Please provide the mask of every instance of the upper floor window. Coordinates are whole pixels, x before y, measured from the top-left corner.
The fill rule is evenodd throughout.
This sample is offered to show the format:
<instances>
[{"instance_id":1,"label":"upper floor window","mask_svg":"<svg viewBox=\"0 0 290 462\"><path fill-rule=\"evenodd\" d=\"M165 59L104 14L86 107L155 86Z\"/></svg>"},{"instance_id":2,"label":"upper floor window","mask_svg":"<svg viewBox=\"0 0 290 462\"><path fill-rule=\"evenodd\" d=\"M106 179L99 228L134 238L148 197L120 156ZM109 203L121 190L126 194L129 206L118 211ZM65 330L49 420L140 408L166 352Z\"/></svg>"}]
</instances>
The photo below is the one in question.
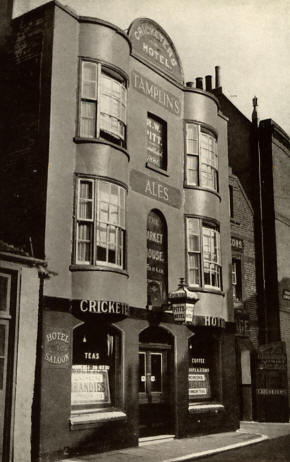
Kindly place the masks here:
<instances>
[{"instance_id":1,"label":"upper floor window","mask_svg":"<svg viewBox=\"0 0 290 462\"><path fill-rule=\"evenodd\" d=\"M186 123L186 184L191 185L204 187L218 192L218 158L216 138L206 130L194 123Z\"/></svg>"},{"instance_id":2,"label":"upper floor window","mask_svg":"<svg viewBox=\"0 0 290 462\"><path fill-rule=\"evenodd\" d=\"M221 268L220 235L217 227L201 220L197 218L192 218L188 217L186 221L187 243L187 263L188 285L191 286L202 286L206 288L212 288L221 289Z\"/></svg>"},{"instance_id":3,"label":"upper floor window","mask_svg":"<svg viewBox=\"0 0 290 462\"><path fill-rule=\"evenodd\" d=\"M125 268L125 208L126 192L124 188L114 183L98 179L84 178L78 178L77 203L76 238L76 264L82 264L103 265L121 268Z\"/></svg>"},{"instance_id":4,"label":"upper floor window","mask_svg":"<svg viewBox=\"0 0 290 462\"><path fill-rule=\"evenodd\" d=\"M119 144L125 147L126 139L126 102L127 96L126 83L122 77L106 68L99 63L88 61L82 61L81 72L81 91L79 133L81 137L90 138L97 138L102 137Z\"/></svg>"},{"instance_id":5,"label":"upper floor window","mask_svg":"<svg viewBox=\"0 0 290 462\"><path fill-rule=\"evenodd\" d=\"M233 259L232 262L232 285L233 297L234 301L241 301L242 297L242 287L241 266L241 260L239 259Z\"/></svg>"},{"instance_id":6,"label":"upper floor window","mask_svg":"<svg viewBox=\"0 0 290 462\"><path fill-rule=\"evenodd\" d=\"M230 218L234 218L234 201L233 186L231 185L229 185L229 193L230 209Z\"/></svg>"},{"instance_id":7,"label":"upper floor window","mask_svg":"<svg viewBox=\"0 0 290 462\"><path fill-rule=\"evenodd\" d=\"M147 139L147 162L152 165L165 170L167 169L167 127L165 122L152 114L148 113L147 118L147 125L146 129Z\"/></svg>"}]
</instances>

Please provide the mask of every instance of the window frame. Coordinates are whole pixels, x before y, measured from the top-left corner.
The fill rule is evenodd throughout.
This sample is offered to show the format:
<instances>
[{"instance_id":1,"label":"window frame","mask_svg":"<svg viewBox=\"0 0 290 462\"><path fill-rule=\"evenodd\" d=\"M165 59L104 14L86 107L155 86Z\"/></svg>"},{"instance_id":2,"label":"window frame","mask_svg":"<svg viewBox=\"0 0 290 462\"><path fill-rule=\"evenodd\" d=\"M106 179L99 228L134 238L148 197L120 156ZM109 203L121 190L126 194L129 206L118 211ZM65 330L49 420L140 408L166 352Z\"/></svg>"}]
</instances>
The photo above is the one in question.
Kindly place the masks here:
<instances>
[{"instance_id":1,"label":"window frame","mask_svg":"<svg viewBox=\"0 0 290 462\"><path fill-rule=\"evenodd\" d=\"M99 61L81 58L80 60L79 83L79 98L78 121L77 133L80 138L95 140L100 138L119 145L126 148L127 130L127 97L128 79L126 75L120 70L104 64ZM85 102L94 105L94 114L86 118L94 120L93 126L94 134L89 134L83 133L82 124L84 117L81 116ZM111 84L115 83L120 87L119 97L112 91L106 94L106 86L102 84L104 79L110 80ZM87 64L95 68L95 80L84 79L84 69ZM118 130L108 129L104 122L105 118L104 115L106 115L113 125L114 120L123 130L123 136ZM84 82L95 83L94 96L89 96L84 93ZM102 106L105 107L105 97L107 96L111 104L108 105L111 111L102 111ZM115 107L119 112L119 117L113 113L112 107L112 102L116 102Z\"/></svg>"},{"instance_id":2,"label":"window frame","mask_svg":"<svg viewBox=\"0 0 290 462\"><path fill-rule=\"evenodd\" d=\"M206 128L197 122L186 120L184 127L184 141L185 163L185 186L192 187L198 187L219 193L219 170L218 143L218 139L215 132ZM204 179L206 174L206 168L207 166L207 170L211 169L213 186L206 184ZM214 161L207 163L203 161L204 151L208 151ZM208 144L213 143L213 150L207 149L204 146L204 140L207 140ZM191 181L189 177L189 171L195 172L196 181ZM196 136L191 138L188 135L190 126L196 133ZM189 168L189 160L194 159L193 163L196 163L195 168ZM189 145L190 140L192 143L192 152L190 152Z\"/></svg>"},{"instance_id":3,"label":"window frame","mask_svg":"<svg viewBox=\"0 0 290 462\"><path fill-rule=\"evenodd\" d=\"M75 183L75 215L74 238L74 252L73 256L74 264L80 266L89 266L120 271L126 271L126 253L127 249L126 242L127 233L126 226L126 211L127 189L124 184L101 177L94 177L86 175L77 175ZM87 183L92 185L92 217L90 218L83 218L80 214L81 197L80 195L82 182ZM85 260L80 258L79 243L82 242L79 238L79 232L81 224L88 224L90 227L89 254L89 258ZM100 215L102 198L100 190L100 185L106 184L110 191L109 196L109 201L106 202L107 207L108 221L99 220ZM106 227L106 260L98 259L98 245L101 241L99 240L100 224ZM110 248L110 237L115 234L115 245L111 247L115 255L115 263L111 262L109 254ZM112 218L113 214L111 209L115 209L114 214L117 220L114 224ZM112 194L112 188L117 188L117 195ZM110 201L111 197L118 197L117 202Z\"/></svg>"},{"instance_id":4,"label":"window frame","mask_svg":"<svg viewBox=\"0 0 290 462\"><path fill-rule=\"evenodd\" d=\"M241 303L243 299L243 288L242 267L242 262L241 258L236 257L238 256L233 255L232 260L232 272L231 270L232 278L232 290L233 302L236 303ZM234 285L234 282L233 281L235 275L236 282ZM234 286L237 288L234 291ZM234 270L235 267L235 272Z\"/></svg>"},{"instance_id":5,"label":"window frame","mask_svg":"<svg viewBox=\"0 0 290 462\"><path fill-rule=\"evenodd\" d=\"M198 288L206 290L222 291L223 286L222 279L222 265L220 239L220 229L218 223L210 220L194 216L186 216L185 219L186 247L186 277L188 286L196 289ZM204 230L210 230L210 236L216 243L216 261L207 259L205 259L204 236ZM189 224L191 220L198 222L199 234L193 234L199 237L199 251L195 251L191 250L189 245L190 235L189 233L190 229ZM194 284L190 276L190 257L194 254L198 254L199 276L199 283ZM210 275L214 273L217 274L218 285L207 284L205 280L205 262L209 262L210 270L214 264L217 270L214 272L210 271Z\"/></svg>"}]
</instances>

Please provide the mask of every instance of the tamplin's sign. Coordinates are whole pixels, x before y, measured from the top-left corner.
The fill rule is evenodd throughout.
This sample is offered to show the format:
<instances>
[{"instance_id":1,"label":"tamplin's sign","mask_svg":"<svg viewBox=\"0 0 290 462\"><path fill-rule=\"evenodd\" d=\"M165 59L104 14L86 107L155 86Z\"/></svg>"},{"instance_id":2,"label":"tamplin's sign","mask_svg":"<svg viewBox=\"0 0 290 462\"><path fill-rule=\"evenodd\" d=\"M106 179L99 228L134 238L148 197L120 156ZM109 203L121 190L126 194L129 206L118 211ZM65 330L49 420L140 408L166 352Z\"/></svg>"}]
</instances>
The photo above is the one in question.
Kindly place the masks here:
<instances>
[{"instance_id":1,"label":"tamplin's sign","mask_svg":"<svg viewBox=\"0 0 290 462\"><path fill-rule=\"evenodd\" d=\"M183 73L179 57L175 48L170 38L164 30L155 21L145 18L139 18L132 23L129 29L129 35L132 45L132 51L135 56L156 68L163 73L182 84L183 82Z\"/></svg>"}]
</instances>

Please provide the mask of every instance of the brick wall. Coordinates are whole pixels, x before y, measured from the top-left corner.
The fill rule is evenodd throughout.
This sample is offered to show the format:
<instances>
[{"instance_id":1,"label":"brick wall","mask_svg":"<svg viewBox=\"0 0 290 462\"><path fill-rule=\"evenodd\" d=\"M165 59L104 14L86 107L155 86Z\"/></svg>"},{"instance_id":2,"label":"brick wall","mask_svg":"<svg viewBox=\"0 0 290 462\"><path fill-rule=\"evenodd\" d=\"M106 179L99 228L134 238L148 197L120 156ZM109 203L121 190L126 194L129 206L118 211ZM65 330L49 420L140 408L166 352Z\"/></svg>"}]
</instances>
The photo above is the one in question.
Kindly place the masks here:
<instances>
[{"instance_id":1,"label":"brick wall","mask_svg":"<svg viewBox=\"0 0 290 462\"><path fill-rule=\"evenodd\" d=\"M248 199L245 194L240 182L236 176L232 175L229 180L229 184L233 187L233 217L231 220L231 236L243 240L243 249L238 250L232 247L232 257L241 260L242 280L242 303L234 303L234 308L239 308L243 306L249 316L249 337L256 348L258 345L258 311L256 281L255 244L254 246L254 217L252 208Z\"/></svg>"},{"instance_id":2,"label":"brick wall","mask_svg":"<svg viewBox=\"0 0 290 462\"><path fill-rule=\"evenodd\" d=\"M50 9L46 13L41 9L17 19L12 24L12 33L8 41L2 63L2 71L0 81L3 102L1 106L2 134L2 152L0 178L0 195L1 225L0 238L7 242L14 244L39 257L43 256L43 242L45 219L45 200L47 164L48 130L47 128L49 110L45 99L48 92L47 84L50 72L47 66L50 44L49 38L52 21Z\"/></svg>"}]
</instances>

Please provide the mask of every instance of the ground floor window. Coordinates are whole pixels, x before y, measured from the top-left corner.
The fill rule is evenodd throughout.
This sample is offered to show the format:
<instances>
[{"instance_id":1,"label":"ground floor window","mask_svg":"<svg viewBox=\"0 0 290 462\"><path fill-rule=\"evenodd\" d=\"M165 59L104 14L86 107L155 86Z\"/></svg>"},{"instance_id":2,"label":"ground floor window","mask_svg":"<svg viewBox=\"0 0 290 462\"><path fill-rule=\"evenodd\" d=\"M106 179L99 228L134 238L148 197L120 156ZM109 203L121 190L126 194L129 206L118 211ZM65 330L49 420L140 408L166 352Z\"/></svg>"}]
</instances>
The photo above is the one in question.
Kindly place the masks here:
<instances>
[{"instance_id":1,"label":"ground floor window","mask_svg":"<svg viewBox=\"0 0 290 462\"><path fill-rule=\"evenodd\" d=\"M118 405L120 385L121 368L120 345L121 341L119 332L108 324L88 322L76 327L74 331L73 342L73 356L71 390L71 401L72 411L85 410L94 410L116 406Z\"/></svg>"},{"instance_id":2,"label":"ground floor window","mask_svg":"<svg viewBox=\"0 0 290 462\"><path fill-rule=\"evenodd\" d=\"M217 354L218 344L214 338L211 338L205 333L195 335L189 339L189 358L188 381L188 388L189 402L210 401L217 399L218 356Z\"/></svg>"}]
</instances>

